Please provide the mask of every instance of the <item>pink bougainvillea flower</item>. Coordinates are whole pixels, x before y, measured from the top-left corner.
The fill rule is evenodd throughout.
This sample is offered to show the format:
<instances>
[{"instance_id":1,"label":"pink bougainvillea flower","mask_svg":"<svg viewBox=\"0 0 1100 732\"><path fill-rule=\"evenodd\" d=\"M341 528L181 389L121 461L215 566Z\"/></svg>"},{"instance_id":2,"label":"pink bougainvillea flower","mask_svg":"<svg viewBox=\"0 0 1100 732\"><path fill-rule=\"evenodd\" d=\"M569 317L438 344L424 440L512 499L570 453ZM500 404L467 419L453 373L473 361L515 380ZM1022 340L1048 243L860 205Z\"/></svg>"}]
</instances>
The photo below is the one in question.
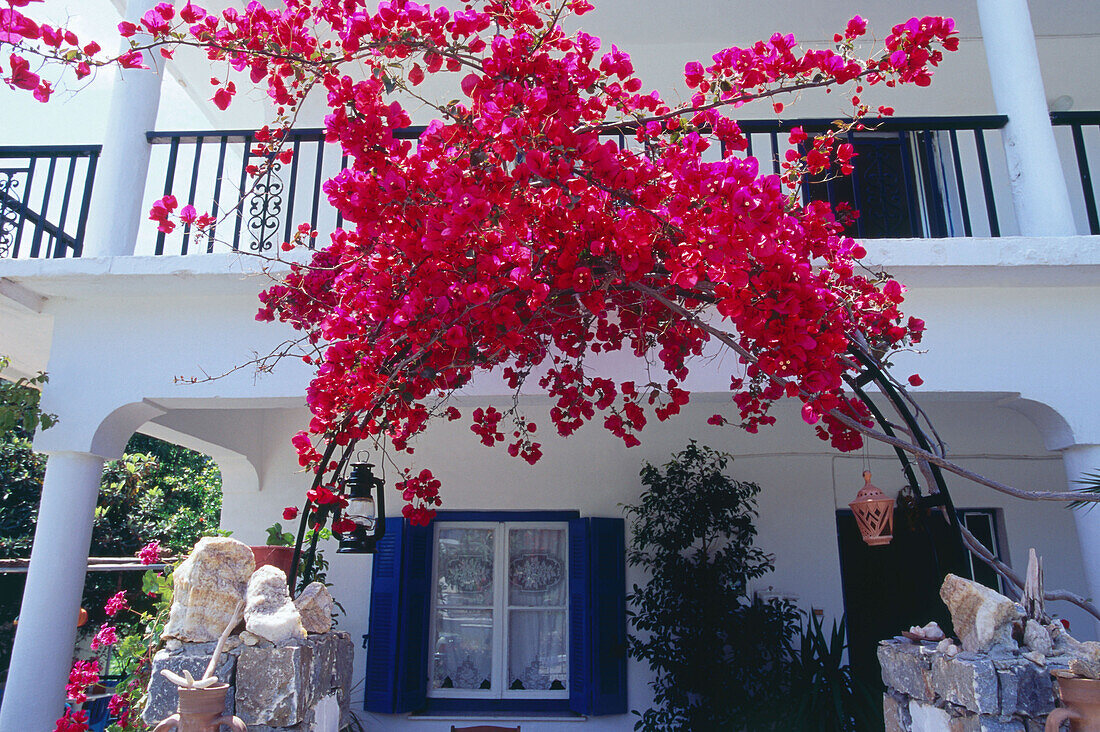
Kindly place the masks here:
<instances>
[{"instance_id":1,"label":"pink bougainvillea flower","mask_svg":"<svg viewBox=\"0 0 1100 732\"><path fill-rule=\"evenodd\" d=\"M354 521L346 518L343 518L333 523L332 527L332 531L336 533L348 533L354 531L357 525Z\"/></svg>"},{"instance_id":2,"label":"pink bougainvillea flower","mask_svg":"<svg viewBox=\"0 0 1100 732\"><path fill-rule=\"evenodd\" d=\"M119 56L118 62L123 68L134 69L148 69L144 62L144 58L141 52L134 50Z\"/></svg>"}]
</instances>

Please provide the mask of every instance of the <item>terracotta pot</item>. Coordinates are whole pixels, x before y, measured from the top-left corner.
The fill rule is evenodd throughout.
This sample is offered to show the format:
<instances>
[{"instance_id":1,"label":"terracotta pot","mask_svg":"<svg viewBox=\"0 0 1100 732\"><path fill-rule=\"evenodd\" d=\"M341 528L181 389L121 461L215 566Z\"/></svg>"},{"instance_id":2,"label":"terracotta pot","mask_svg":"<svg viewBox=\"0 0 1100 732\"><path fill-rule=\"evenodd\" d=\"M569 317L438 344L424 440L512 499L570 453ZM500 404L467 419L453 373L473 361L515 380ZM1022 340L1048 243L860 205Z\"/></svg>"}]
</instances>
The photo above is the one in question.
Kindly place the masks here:
<instances>
[{"instance_id":1,"label":"terracotta pot","mask_svg":"<svg viewBox=\"0 0 1100 732\"><path fill-rule=\"evenodd\" d=\"M1062 722L1069 720L1072 732L1100 732L1100 680L1081 678L1068 678L1056 677L1059 694L1063 707L1057 708L1048 716L1045 727L1045 732L1057 732Z\"/></svg>"},{"instance_id":2,"label":"terracotta pot","mask_svg":"<svg viewBox=\"0 0 1100 732\"><path fill-rule=\"evenodd\" d=\"M286 546L252 546L251 549L254 556L256 568L266 565L274 566L282 570L285 574L289 575L293 560L294 548Z\"/></svg>"},{"instance_id":3,"label":"terracotta pot","mask_svg":"<svg viewBox=\"0 0 1100 732\"><path fill-rule=\"evenodd\" d=\"M247 732L247 726L239 717L224 714L225 698L229 686L223 682L204 689L179 687L178 692L178 712L164 720L155 727L154 732L167 732L172 729L178 732L218 732L220 725L225 725L235 732Z\"/></svg>"}]
</instances>

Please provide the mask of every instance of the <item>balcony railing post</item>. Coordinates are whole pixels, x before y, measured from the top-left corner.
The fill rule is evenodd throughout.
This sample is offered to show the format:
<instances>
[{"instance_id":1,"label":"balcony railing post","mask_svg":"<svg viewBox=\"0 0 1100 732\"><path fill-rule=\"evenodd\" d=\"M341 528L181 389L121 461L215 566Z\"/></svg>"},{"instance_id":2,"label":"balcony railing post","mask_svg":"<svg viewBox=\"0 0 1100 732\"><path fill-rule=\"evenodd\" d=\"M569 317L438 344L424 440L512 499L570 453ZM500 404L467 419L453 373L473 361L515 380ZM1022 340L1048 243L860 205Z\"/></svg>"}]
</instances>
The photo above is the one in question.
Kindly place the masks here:
<instances>
[{"instance_id":1,"label":"balcony railing post","mask_svg":"<svg viewBox=\"0 0 1100 732\"><path fill-rule=\"evenodd\" d=\"M84 256L112 256L133 254L144 207L149 203L144 196L145 183L148 171L151 147L146 137L146 130L155 129L161 90L162 75L153 71L131 70L123 74L116 70L105 139L91 205L91 209L84 246ZM155 0L128 0L125 17L134 22L155 5ZM163 64L156 64L147 52L145 65L163 70ZM120 47L124 51L130 48L124 39Z\"/></svg>"},{"instance_id":2,"label":"balcony railing post","mask_svg":"<svg viewBox=\"0 0 1100 732\"><path fill-rule=\"evenodd\" d=\"M999 113L1009 117L1003 135L1009 178L1019 232L1023 236L1051 236L1072 235L1076 233L1068 190L1049 117L1027 0L977 0L981 27L995 102Z\"/></svg>"}]
</instances>

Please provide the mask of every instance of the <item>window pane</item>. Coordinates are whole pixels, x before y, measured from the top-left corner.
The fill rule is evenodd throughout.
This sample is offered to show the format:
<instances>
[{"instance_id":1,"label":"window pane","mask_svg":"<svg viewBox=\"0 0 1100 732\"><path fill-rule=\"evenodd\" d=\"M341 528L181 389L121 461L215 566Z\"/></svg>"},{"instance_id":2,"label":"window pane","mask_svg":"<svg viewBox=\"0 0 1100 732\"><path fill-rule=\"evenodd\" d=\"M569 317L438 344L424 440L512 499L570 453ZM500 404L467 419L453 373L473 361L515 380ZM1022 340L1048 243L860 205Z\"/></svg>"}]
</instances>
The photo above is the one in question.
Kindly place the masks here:
<instances>
[{"instance_id":1,"label":"window pane","mask_svg":"<svg viewBox=\"0 0 1100 732\"><path fill-rule=\"evenodd\" d=\"M532 607L544 607L549 606L564 607L566 603L566 555L567 537L565 529L521 529L509 529L508 582L508 603L513 606Z\"/></svg>"},{"instance_id":2,"label":"window pane","mask_svg":"<svg viewBox=\"0 0 1100 732\"><path fill-rule=\"evenodd\" d=\"M436 595L436 607L472 606L489 607L493 604L494 552L494 533L492 529L442 528L438 529L438 563Z\"/></svg>"},{"instance_id":3,"label":"window pane","mask_svg":"<svg viewBox=\"0 0 1100 732\"><path fill-rule=\"evenodd\" d=\"M436 639L432 673L432 689L462 689L475 690L491 688L492 664L493 614L491 610L465 610L448 608L439 610L436 617Z\"/></svg>"},{"instance_id":4,"label":"window pane","mask_svg":"<svg viewBox=\"0 0 1100 732\"><path fill-rule=\"evenodd\" d=\"M509 690L566 690L568 682L568 660L566 642L566 612L562 610L549 611L539 610L511 610L509 616L508 675L507 682Z\"/></svg>"}]
</instances>

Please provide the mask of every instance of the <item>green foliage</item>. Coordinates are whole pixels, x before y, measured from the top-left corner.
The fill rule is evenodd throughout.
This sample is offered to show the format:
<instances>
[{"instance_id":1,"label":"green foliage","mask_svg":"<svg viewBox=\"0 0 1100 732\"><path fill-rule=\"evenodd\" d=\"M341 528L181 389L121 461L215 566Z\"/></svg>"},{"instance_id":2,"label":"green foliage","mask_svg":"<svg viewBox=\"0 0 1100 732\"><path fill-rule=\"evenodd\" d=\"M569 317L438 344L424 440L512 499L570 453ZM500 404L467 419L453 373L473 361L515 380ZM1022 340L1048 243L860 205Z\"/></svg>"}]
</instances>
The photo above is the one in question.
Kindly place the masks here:
<instances>
[{"instance_id":1,"label":"green foliage","mask_svg":"<svg viewBox=\"0 0 1100 732\"><path fill-rule=\"evenodd\" d=\"M17 433L25 437L31 437L38 428L47 429L56 423L56 416L48 413L40 412L39 405L40 389L48 380L47 374L40 373L30 378L22 378L12 381L0 379L0 434ZM10 358L0 355L0 373L10 366Z\"/></svg>"},{"instance_id":2,"label":"green foliage","mask_svg":"<svg viewBox=\"0 0 1100 732\"><path fill-rule=\"evenodd\" d=\"M753 483L737 481L723 474L731 457L692 442L661 469L646 464L640 475L645 488L639 504L625 507L634 520L627 559L650 577L645 587L634 586L629 600L634 633L630 637L630 655L648 663L653 673L654 708L641 712L634 728L652 732L670 730L706 731L780 728L774 711L787 708L783 701L790 688L791 638L797 630L797 613L790 603L749 600L748 583L771 572L773 558L755 545L755 498L761 488Z\"/></svg>"},{"instance_id":3,"label":"green foliage","mask_svg":"<svg viewBox=\"0 0 1100 732\"><path fill-rule=\"evenodd\" d=\"M114 692L125 699L125 705L129 711L107 728L108 732L136 732L149 729L141 720L140 715L146 701L146 691L149 684L153 655L162 646L161 637L169 617L173 589L172 574L178 563L161 571L147 570L141 578L141 591L152 600L144 609L133 608L124 611L125 615L115 619L125 631L119 633L119 641L112 649L112 673L119 678Z\"/></svg>"},{"instance_id":4,"label":"green foliage","mask_svg":"<svg viewBox=\"0 0 1100 732\"><path fill-rule=\"evenodd\" d=\"M1093 473L1089 473L1074 482L1083 486L1072 490L1083 494L1094 495L1100 493L1100 471L1094 471ZM1070 502L1066 507L1070 509L1083 509L1086 511L1090 510L1097 504L1093 501L1082 500Z\"/></svg>"},{"instance_id":5,"label":"green foliage","mask_svg":"<svg viewBox=\"0 0 1100 732\"><path fill-rule=\"evenodd\" d=\"M789 728L814 732L866 732L883 729L881 705L878 695L865 687L852 675L850 667L842 662L846 643L843 618L839 624L834 621L829 638L825 636L821 620L814 615L800 631L799 648L792 665L792 691L790 708L794 711Z\"/></svg>"},{"instance_id":6,"label":"green foliage","mask_svg":"<svg viewBox=\"0 0 1100 732\"><path fill-rule=\"evenodd\" d=\"M284 532L281 523L277 522L267 529L268 538L265 545L272 546L293 546L295 542L295 538L293 534L289 532Z\"/></svg>"}]
</instances>

